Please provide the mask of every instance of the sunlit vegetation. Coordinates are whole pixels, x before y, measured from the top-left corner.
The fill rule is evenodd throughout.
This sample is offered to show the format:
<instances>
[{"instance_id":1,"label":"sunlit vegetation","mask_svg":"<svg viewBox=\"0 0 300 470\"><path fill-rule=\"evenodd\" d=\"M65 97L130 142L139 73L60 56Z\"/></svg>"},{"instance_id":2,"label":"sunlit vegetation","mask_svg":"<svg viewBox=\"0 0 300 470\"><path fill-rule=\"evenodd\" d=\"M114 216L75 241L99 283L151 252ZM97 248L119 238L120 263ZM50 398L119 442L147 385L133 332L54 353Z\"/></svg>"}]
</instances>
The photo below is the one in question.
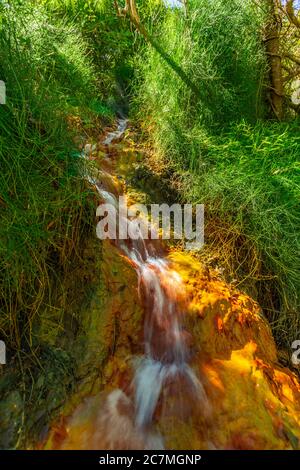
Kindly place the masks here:
<instances>
[{"instance_id":1,"label":"sunlit vegetation","mask_svg":"<svg viewBox=\"0 0 300 470\"><path fill-rule=\"evenodd\" d=\"M108 38L114 36L108 25L104 43L91 53L91 31L94 20L87 11L81 24L78 20L79 11L51 12L49 3L17 1L0 2L0 76L6 85L7 97L5 106L0 105L0 286L1 291L0 314L0 336L7 346L8 364L0 375L1 411L1 447L23 445L25 420L27 429L33 428L37 414L42 412L45 416L65 398L66 391L71 390L74 377L74 354L70 332L73 324L80 328L79 305L84 299L84 291L79 299L80 283L84 281L82 268L83 249L94 228L94 204L90 190L84 182L79 148L89 134L100 133L104 126L113 122L115 111L116 81L115 50ZM102 67L96 64L101 62L99 50L107 60ZM111 21L116 23L114 16L110 15ZM73 282L77 289L70 288Z\"/></svg>"},{"instance_id":2,"label":"sunlit vegetation","mask_svg":"<svg viewBox=\"0 0 300 470\"><path fill-rule=\"evenodd\" d=\"M263 42L268 9L266 4L263 9L250 0L227 2L220 0L211 2L190 0L187 18L182 9L168 10L160 27L156 32L161 45L197 84L199 91L198 96L174 73L153 47L147 45L138 61L140 71L138 75L139 93L137 111L145 126L150 122L150 138L156 150L179 175L183 183L182 199L206 204L206 238L209 257L226 269L230 279L234 279L241 289L246 289L259 300L274 329L278 343L288 348L300 330L298 293L300 288L299 255L300 242L299 237L300 222L299 209L299 155L300 149L299 120L287 110L288 122L279 124L270 118L268 61Z\"/></svg>"},{"instance_id":3,"label":"sunlit vegetation","mask_svg":"<svg viewBox=\"0 0 300 470\"><path fill-rule=\"evenodd\" d=\"M7 92L7 106L0 106L1 210L0 238L1 262L1 333L12 348L32 347L34 340L34 319L39 316L40 308L51 301L51 285L65 269L76 249L84 219L86 207L86 195L79 177L78 158L73 154L72 131L68 126L68 119L90 119L92 112L89 107L91 99L96 93L93 67L86 53L84 40L76 33L74 28L61 21L51 22L46 13L37 8L14 4L11 8L3 10L0 34L1 52L0 73L6 84Z\"/></svg>"},{"instance_id":4,"label":"sunlit vegetation","mask_svg":"<svg viewBox=\"0 0 300 470\"><path fill-rule=\"evenodd\" d=\"M300 334L299 297L300 282L299 261L300 236L299 189L299 155L300 151L298 82L300 77L299 12L293 1L253 0L180 0L173 2L158 0L0 0L0 79L6 83L6 105L0 104L0 338L5 340L10 364L0 371L0 447L20 448L35 440L43 427L60 408L74 388L85 339L81 308L93 283L97 285L100 301L90 310L89 325L93 325L91 357L99 337L99 324L94 324L103 297L112 297L96 271L96 259L101 262L101 243L98 254L90 256L89 245L95 231L95 196L83 177L82 147L88 140L99 141L106 126L112 126L117 117L129 116L131 149L121 157L141 149L138 170L152 172L154 184L137 174L133 175L147 193L147 183L155 193L160 191L160 166L165 169L164 194L175 194L183 202L205 204L205 248L192 259L199 267L190 276L199 276L201 261L218 270L216 281L231 313L230 296L237 294L242 312L250 296L259 303L272 328L278 349L288 351ZM124 300L130 316L132 298L128 286L134 283L133 272L116 256L117 261L108 260L107 284L111 283L111 274L129 279L120 290L114 286L112 291L118 303L118 312L123 309ZM119 326L111 304L105 322L110 343L102 346L100 357L115 353L115 336ZM108 366L114 370L127 369L128 333L122 330L123 353ZM245 333L244 353L236 352L236 363L248 361L250 371L256 360ZM132 330L137 334L142 313L135 297ZM273 362L277 356L267 321L263 320L269 341ZM251 300L249 317L262 321L259 309ZM199 318L205 309L201 295L195 309ZM222 331L227 348L230 323ZM241 334L244 339L243 320L237 308ZM205 275L201 292L211 281L209 274ZM185 281L192 291L195 285L187 275ZM219 291L213 307L218 309Z\"/></svg>"}]
</instances>

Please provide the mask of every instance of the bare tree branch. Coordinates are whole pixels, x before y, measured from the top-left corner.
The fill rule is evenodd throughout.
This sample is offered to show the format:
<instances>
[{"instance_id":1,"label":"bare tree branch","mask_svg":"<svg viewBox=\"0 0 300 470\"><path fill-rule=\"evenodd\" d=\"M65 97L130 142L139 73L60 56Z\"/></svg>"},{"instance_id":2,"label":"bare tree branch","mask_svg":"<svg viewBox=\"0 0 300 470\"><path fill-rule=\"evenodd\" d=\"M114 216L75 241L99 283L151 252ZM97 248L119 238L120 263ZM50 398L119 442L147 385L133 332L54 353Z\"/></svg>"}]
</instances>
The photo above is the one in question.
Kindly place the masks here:
<instances>
[{"instance_id":1,"label":"bare tree branch","mask_svg":"<svg viewBox=\"0 0 300 470\"><path fill-rule=\"evenodd\" d=\"M266 54L268 58L270 73L270 87L269 85L271 107L278 120L283 119L284 109L284 102L283 100L284 94L282 68L282 60L280 35L282 28L282 24L280 16L278 12L276 0L267 0L267 3L269 10L268 20L265 29L266 34L265 41Z\"/></svg>"},{"instance_id":2,"label":"bare tree branch","mask_svg":"<svg viewBox=\"0 0 300 470\"><path fill-rule=\"evenodd\" d=\"M300 29L300 22L295 12L294 4L294 0L287 0L286 5L286 12L290 21L298 28Z\"/></svg>"}]
</instances>

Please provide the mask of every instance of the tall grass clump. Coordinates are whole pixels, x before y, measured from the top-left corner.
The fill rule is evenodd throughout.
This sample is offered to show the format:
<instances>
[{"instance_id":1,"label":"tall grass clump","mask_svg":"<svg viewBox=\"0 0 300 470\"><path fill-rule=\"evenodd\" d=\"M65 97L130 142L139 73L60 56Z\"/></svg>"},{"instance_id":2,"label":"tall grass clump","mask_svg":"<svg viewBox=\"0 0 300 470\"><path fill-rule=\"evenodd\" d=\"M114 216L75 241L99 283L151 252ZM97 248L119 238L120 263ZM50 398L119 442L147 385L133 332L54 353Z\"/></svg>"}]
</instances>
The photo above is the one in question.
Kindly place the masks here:
<instances>
[{"instance_id":1,"label":"tall grass clump","mask_svg":"<svg viewBox=\"0 0 300 470\"><path fill-rule=\"evenodd\" d=\"M253 126L244 122L233 125L231 129L219 137L215 136L207 140L205 163L199 171L183 175L185 183L184 196L196 203L204 203L206 210L206 239L208 246L238 285L256 297L272 325L277 341L282 347L289 348L291 344L300 334L299 298L300 282L299 256L300 252L299 174L300 168L299 162L300 146L299 121L288 124L265 123L259 122Z\"/></svg>"},{"instance_id":2,"label":"tall grass clump","mask_svg":"<svg viewBox=\"0 0 300 470\"><path fill-rule=\"evenodd\" d=\"M265 71L265 60L260 41L259 30L261 18L257 12L252 9L249 1L193 0L189 3L189 13L187 19L181 10L166 10L164 21L157 32L157 39L163 48L186 73L199 90L197 95L168 67L162 57L152 47L147 47L140 64L141 80L139 104L143 104L143 112L148 111L148 114L155 124L155 142L162 151L188 168L196 168L200 164L203 151L203 128L217 134L232 121L237 121L242 117L252 123L264 113L261 99L262 87Z\"/></svg>"},{"instance_id":3,"label":"tall grass clump","mask_svg":"<svg viewBox=\"0 0 300 470\"><path fill-rule=\"evenodd\" d=\"M205 204L207 251L203 251L214 263L223 265L230 279L257 298L271 322L279 344L288 348L300 332L299 302L300 276L298 259L300 243L299 233L299 122L280 124L263 121L266 107L264 99L267 82L267 63L262 41L262 32L265 19L252 1L190 0L187 18L181 9L166 9L160 30L155 32L161 46L183 69L199 90L196 94L173 72L160 55L150 45L146 46L139 60L139 79L136 84L139 89L138 103L140 119L149 127L149 136L157 153L163 156L167 165L172 167L181 177L184 200Z\"/></svg>"},{"instance_id":4,"label":"tall grass clump","mask_svg":"<svg viewBox=\"0 0 300 470\"><path fill-rule=\"evenodd\" d=\"M131 81L134 73L133 66L133 57L136 49L135 44L136 42L134 33L129 27L127 19L118 17L115 10L114 2L110 0L39 0L51 14L59 17L63 17L72 24L75 22L86 42L90 57L95 65L97 74L97 84L103 95L102 106L102 110L109 110L127 113L127 98L131 91Z\"/></svg>"},{"instance_id":5,"label":"tall grass clump","mask_svg":"<svg viewBox=\"0 0 300 470\"><path fill-rule=\"evenodd\" d=\"M88 114L89 102L95 94L94 70L86 53L85 43L75 27L62 21L52 21L44 11L30 2L13 2L8 5L0 4L0 78L6 82L7 104L0 106L0 259L1 266L0 275L0 334L11 350L33 348L35 340L35 328L43 307L53 303L52 287L61 283L64 272L76 252L83 227L83 216L87 210L87 199L80 176L80 166L73 152L72 129L66 124L69 118L79 116L81 110Z\"/></svg>"}]
</instances>

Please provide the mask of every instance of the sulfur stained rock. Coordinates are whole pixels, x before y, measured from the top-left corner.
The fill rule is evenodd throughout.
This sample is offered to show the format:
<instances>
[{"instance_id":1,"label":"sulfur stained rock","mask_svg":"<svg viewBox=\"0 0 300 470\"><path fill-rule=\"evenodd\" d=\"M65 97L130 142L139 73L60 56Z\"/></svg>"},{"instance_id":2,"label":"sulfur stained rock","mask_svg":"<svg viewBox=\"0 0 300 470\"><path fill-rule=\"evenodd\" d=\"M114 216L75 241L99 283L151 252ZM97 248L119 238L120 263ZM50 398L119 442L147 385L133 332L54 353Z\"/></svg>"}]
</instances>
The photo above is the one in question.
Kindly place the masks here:
<instances>
[{"instance_id":1,"label":"sulfur stained rock","mask_svg":"<svg viewBox=\"0 0 300 470\"><path fill-rule=\"evenodd\" d=\"M102 250L101 271L98 288L84 314L84 329L81 340L82 344L74 346L82 356L78 373L78 389L61 411L61 415L52 423L51 430L45 441L39 444L39 448L51 449L65 448L64 441L72 442L76 448L84 448L84 435L82 431L82 426L86 426L86 435L91 437L95 424L90 418L96 405L101 408L101 403L104 407L105 398L109 392L120 387L125 388L130 384L133 372L131 359L134 354L142 354L143 310L139 299L137 277L136 273L132 266L124 259L113 245L107 242L103 242ZM71 432L68 428L74 414L77 418ZM94 419L98 419L95 414Z\"/></svg>"},{"instance_id":2,"label":"sulfur stained rock","mask_svg":"<svg viewBox=\"0 0 300 470\"><path fill-rule=\"evenodd\" d=\"M207 432L203 434L201 427L201 413L196 413L188 427L190 430L190 440L186 440L188 448L249 449L298 449L300 445L300 386L298 378L288 369L282 367L278 364L276 349L269 325L262 315L259 306L250 298L227 285L212 272L208 273L192 256L174 253L170 256L174 265L185 281L190 301L186 317L186 322L194 340L194 356L192 360L193 366L202 379L211 406L211 414L206 423ZM189 434L180 424L172 437L168 436L168 446L176 449L183 436Z\"/></svg>"},{"instance_id":3,"label":"sulfur stained rock","mask_svg":"<svg viewBox=\"0 0 300 470\"><path fill-rule=\"evenodd\" d=\"M170 256L174 268L183 278L186 288L179 296L186 307L183 319L193 338L191 362L205 389L209 402L204 404L197 396L186 400L181 414L171 412L177 409L181 390L172 390L172 384L162 392L166 395L169 413L165 413L158 407L154 419L168 449L299 449L300 425L300 385L296 377L290 370L282 368L277 362L276 347L268 324L261 314L259 307L253 300L224 283L215 273L209 272L190 255L174 252ZM142 353L142 335L143 313L138 299L136 274L127 261L118 254L116 249L108 245L104 249L104 263L103 274L105 282L106 296L103 305L105 322L98 325L95 310L91 310L91 340L95 335L105 346L107 357L103 364L102 383L78 405L73 407L69 417L65 417L53 427L46 448L57 448L66 449L77 448L110 449L106 435L107 431L101 432L109 401L118 393L127 412L117 416L114 426L125 426L131 437L132 448L143 448L145 444L134 428L132 421L134 411L130 402L120 390L130 390L132 379L132 355ZM120 448L127 448L125 444L119 441Z\"/></svg>"},{"instance_id":4,"label":"sulfur stained rock","mask_svg":"<svg viewBox=\"0 0 300 470\"><path fill-rule=\"evenodd\" d=\"M193 330L195 339L202 338L196 343L201 345L201 351L215 358L224 357L229 358L233 349L239 349L255 338L258 350L257 354L261 354L270 361L277 361L276 346L268 322L263 318L259 305L250 298L237 290L220 279L217 274L204 268L198 261L188 254L178 253L172 253L170 257L184 281L189 299L189 304L186 321L189 329Z\"/></svg>"}]
</instances>

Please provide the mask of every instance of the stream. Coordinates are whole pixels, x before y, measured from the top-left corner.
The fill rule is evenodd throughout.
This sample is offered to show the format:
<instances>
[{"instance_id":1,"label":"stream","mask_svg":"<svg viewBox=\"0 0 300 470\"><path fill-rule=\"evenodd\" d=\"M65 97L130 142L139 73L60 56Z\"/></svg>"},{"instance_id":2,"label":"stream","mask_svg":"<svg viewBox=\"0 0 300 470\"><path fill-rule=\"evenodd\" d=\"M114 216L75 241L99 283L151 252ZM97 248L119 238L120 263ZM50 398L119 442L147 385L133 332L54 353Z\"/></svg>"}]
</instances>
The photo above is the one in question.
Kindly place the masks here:
<instances>
[{"instance_id":1,"label":"stream","mask_svg":"<svg viewBox=\"0 0 300 470\"><path fill-rule=\"evenodd\" d=\"M131 219L130 224L135 227L135 237L127 240L113 240L122 254L126 256L137 272L139 288L139 293L145 307L144 334L144 356L135 359L135 371L132 386L132 396L127 396L123 390L116 390L111 392L104 407L103 419L106 436L109 436L109 449L118 449L121 441L124 448L135 448L136 442L131 436L139 436L139 440L143 442L145 449L164 449L163 438L154 430L153 419L158 404L165 408L164 412L168 412L168 392L173 394L176 398L177 403L173 410L181 419L194 407L193 402L200 401L201 406L209 408L208 401L203 387L199 379L189 365L190 354L189 347L189 334L184 328L181 320L184 314L182 310L183 301L186 295L183 282L179 274L173 270L168 261L162 254L164 250L159 241L157 246L150 240L143 239L140 227L140 220ZM107 188L103 182L94 177L88 177L89 181L95 186L104 203L114 204L118 215L118 199L116 194ZM118 123L117 130L108 134L103 142L104 145L110 145L116 140L121 138L127 128L127 121L121 118ZM122 416L118 416L118 409L124 414L124 404L131 414L134 409L133 425L130 433L124 435L123 426L119 426L118 418L122 424ZM158 403L163 395L163 403ZM110 179L108 174L104 180Z\"/></svg>"}]
</instances>

